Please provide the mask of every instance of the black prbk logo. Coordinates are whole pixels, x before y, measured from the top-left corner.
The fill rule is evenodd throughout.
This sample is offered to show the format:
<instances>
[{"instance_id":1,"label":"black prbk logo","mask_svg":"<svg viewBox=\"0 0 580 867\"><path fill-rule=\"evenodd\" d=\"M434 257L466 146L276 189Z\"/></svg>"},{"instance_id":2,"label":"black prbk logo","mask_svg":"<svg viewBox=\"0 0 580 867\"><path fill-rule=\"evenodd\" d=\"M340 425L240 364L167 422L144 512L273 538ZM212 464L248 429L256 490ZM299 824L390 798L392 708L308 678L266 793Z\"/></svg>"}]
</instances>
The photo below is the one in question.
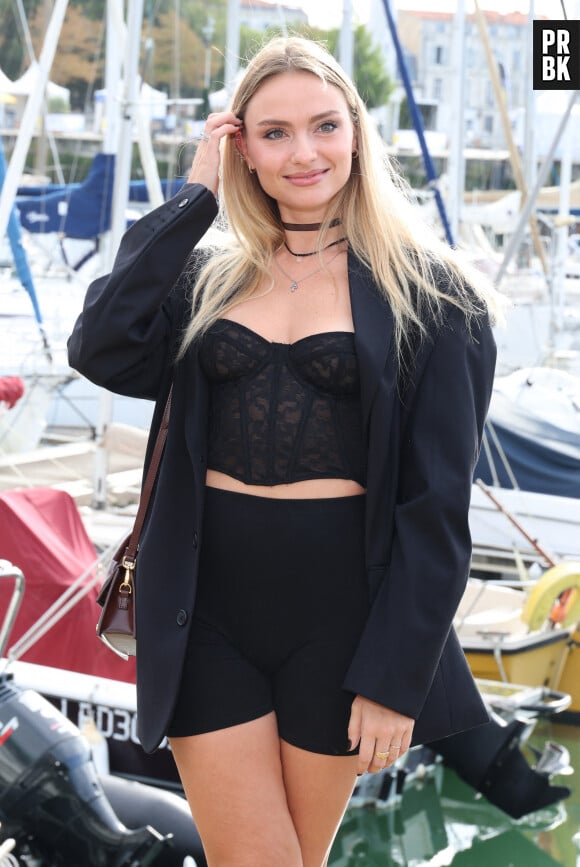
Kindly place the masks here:
<instances>
[{"instance_id":1,"label":"black prbk logo","mask_svg":"<svg viewBox=\"0 0 580 867\"><path fill-rule=\"evenodd\" d=\"M580 20L557 20L547 21L533 21L533 90L580 90Z\"/></svg>"}]
</instances>

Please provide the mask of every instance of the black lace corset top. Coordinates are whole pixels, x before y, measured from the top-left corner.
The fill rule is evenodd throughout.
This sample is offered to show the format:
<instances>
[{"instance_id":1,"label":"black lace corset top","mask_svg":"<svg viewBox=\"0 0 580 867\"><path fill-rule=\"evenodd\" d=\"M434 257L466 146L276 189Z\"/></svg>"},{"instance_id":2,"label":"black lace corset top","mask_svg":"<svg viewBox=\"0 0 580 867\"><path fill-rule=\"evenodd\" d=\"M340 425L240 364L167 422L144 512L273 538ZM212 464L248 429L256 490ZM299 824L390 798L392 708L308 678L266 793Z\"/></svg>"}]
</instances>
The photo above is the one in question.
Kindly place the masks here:
<instances>
[{"instance_id":1,"label":"black lace corset top","mask_svg":"<svg viewBox=\"0 0 580 867\"><path fill-rule=\"evenodd\" d=\"M210 383L210 403L208 468L223 472L248 484L273 485L315 478L347 478L365 485L366 452L363 443L358 367L353 334L348 332L329 332L308 336L291 344L272 343L247 327L227 319L220 319L208 329L200 344L200 363Z\"/></svg>"}]
</instances>

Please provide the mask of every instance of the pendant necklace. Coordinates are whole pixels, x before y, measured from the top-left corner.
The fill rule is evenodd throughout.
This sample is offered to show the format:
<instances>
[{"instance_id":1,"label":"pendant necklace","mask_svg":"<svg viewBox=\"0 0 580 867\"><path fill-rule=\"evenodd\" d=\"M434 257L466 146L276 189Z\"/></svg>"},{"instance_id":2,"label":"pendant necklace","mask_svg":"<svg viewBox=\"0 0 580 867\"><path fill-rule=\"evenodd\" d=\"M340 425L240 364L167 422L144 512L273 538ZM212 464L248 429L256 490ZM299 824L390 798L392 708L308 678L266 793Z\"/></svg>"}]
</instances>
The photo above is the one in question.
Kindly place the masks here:
<instances>
[{"instance_id":1,"label":"pendant necklace","mask_svg":"<svg viewBox=\"0 0 580 867\"><path fill-rule=\"evenodd\" d=\"M334 254L328 262L320 266L315 270L309 273L303 277L297 280L286 272L278 260L275 261L281 273L290 281L289 291L293 293L297 290L299 285L318 273L323 270L324 267L328 267L344 250L340 250Z\"/></svg>"}]
</instances>

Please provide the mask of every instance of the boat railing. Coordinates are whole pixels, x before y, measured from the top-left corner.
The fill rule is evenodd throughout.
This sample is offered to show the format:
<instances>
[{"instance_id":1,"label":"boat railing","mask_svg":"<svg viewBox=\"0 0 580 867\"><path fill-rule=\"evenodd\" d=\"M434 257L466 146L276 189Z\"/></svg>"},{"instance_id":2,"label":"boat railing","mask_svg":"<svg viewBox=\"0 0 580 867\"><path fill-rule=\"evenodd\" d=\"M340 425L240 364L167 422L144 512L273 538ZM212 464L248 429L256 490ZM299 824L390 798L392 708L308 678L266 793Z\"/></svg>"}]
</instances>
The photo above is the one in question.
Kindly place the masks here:
<instances>
[{"instance_id":1,"label":"boat railing","mask_svg":"<svg viewBox=\"0 0 580 867\"><path fill-rule=\"evenodd\" d=\"M13 590L2 625L0 627L0 658L4 657L4 653L15 621L19 611L23 596L25 587L25 580L22 571L8 560L0 559L0 579L14 579L14 586Z\"/></svg>"},{"instance_id":2,"label":"boat railing","mask_svg":"<svg viewBox=\"0 0 580 867\"><path fill-rule=\"evenodd\" d=\"M18 568L6 561L0 560L0 578L9 575L17 578L17 583L3 624L0 630L0 657L6 657L7 664L20 658L48 632L102 580L104 569L104 563L108 563L121 542L121 538L100 554L58 598L42 614L18 639L5 653L6 646L24 593L24 575Z\"/></svg>"}]
</instances>

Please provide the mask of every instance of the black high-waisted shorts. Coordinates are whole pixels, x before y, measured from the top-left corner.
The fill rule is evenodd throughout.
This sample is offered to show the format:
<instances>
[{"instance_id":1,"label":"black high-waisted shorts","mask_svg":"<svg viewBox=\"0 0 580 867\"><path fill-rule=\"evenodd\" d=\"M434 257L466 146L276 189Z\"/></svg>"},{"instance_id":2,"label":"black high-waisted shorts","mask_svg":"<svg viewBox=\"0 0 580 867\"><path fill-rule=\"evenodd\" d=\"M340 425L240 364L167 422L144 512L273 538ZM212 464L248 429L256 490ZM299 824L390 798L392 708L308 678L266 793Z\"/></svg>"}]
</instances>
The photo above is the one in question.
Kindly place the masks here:
<instances>
[{"instance_id":1,"label":"black high-waisted shorts","mask_svg":"<svg viewBox=\"0 0 580 867\"><path fill-rule=\"evenodd\" d=\"M297 747L323 754L342 755L349 752L347 729L353 694L341 688L368 613L368 595L364 564L364 495L321 499L275 499L206 488L199 584L179 696L168 735L175 737L204 733L244 723L275 710L280 737Z\"/></svg>"}]
</instances>

